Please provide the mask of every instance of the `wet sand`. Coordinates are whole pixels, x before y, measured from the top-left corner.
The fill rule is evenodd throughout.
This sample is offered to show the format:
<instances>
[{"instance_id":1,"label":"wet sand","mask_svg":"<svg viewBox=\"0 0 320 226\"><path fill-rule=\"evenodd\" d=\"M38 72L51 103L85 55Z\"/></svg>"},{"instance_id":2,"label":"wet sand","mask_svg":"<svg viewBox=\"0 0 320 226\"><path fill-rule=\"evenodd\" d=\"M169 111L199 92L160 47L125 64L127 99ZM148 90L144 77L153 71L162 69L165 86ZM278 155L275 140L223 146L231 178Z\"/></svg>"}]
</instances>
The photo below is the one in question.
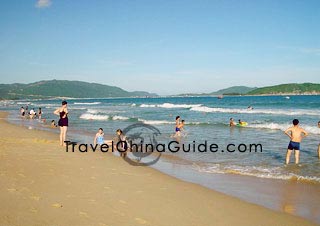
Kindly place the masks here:
<instances>
[{"instance_id":1,"label":"wet sand","mask_svg":"<svg viewBox=\"0 0 320 226\"><path fill-rule=\"evenodd\" d=\"M58 135L43 131L31 130L7 123L4 119L6 113L0 113L0 122L0 163L0 225L99 225L162 225L166 226L173 225L241 225L246 226L255 225L316 225L304 219L284 213L278 212L253 204L232 197L195 184L181 181L151 168L132 166L121 159L109 153L88 153L72 152L66 153L64 148L59 146Z\"/></svg>"}]
</instances>

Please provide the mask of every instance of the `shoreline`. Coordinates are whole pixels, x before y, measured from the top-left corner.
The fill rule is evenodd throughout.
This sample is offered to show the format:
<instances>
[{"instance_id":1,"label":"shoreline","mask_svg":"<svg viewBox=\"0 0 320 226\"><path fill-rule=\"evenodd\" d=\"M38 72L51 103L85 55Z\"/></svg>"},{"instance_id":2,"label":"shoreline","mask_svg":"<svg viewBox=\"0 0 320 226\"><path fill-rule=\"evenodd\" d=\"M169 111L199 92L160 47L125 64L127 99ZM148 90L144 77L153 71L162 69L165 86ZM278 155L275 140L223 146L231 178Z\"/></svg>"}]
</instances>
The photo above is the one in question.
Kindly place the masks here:
<instances>
[{"instance_id":1,"label":"shoreline","mask_svg":"<svg viewBox=\"0 0 320 226\"><path fill-rule=\"evenodd\" d=\"M212 221L217 225L317 225L302 218L268 209L255 204L251 204L241 200L204 187L197 184L183 181L152 168L131 166L121 159L111 154L82 155L76 152L68 155L58 144L58 136L52 132L32 130L11 124L3 119L5 113L1 112L0 116L1 132L1 149L0 154L2 161L0 179L2 185L0 195L2 213L0 217L0 223L6 225L50 225L54 224L63 225L180 225L212 225Z\"/></svg>"}]
</instances>

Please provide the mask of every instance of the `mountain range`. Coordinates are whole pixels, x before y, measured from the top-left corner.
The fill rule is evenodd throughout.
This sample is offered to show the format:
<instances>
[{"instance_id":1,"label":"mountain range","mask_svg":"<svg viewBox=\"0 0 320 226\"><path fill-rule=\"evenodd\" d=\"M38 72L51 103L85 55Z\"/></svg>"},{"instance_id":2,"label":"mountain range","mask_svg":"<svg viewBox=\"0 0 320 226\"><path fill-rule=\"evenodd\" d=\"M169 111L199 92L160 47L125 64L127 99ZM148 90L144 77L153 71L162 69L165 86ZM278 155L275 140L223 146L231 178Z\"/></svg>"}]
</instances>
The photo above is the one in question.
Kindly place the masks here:
<instances>
[{"instance_id":1,"label":"mountain range","mask_svg":"<svg viewBox=\"0 0 320 226\"><path fill-rule=\"evenodd\" d=\"M34 99L57 98L103 98L126 97L154 97L158 96L158 94L140 91L129 92L118 87L94 83L91 83L79 81L57 80L47 80L26 84L17 83L11 84L0 84L0 99ZM195 94L190 93L186 94L174 95L177 96L206 96L229 95L283 95L316 94L320 94L320 84L310 83L303 83L301 84L295 83L285 84L256 88L258 87L234 86L209 93Z\"/></svg>"}]
</instances>

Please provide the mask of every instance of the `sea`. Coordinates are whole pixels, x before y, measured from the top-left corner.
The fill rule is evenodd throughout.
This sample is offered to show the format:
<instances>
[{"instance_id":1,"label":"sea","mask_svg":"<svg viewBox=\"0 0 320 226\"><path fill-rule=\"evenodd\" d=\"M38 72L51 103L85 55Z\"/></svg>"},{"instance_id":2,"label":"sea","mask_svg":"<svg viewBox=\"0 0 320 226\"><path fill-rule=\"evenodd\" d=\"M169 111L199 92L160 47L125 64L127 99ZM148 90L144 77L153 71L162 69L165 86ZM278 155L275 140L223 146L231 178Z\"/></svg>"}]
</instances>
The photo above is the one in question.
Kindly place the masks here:
<instances>
[{"instance_id":1,"label":"sea","mask_svg":"<svg viewBox=\"0 0 320 226\"><path fill-rule=\"evenodd\" d=\"M150 125L158 131L154 137L158 143L163 143L167 145L172 141L178 142L180 150L174 153L166 150L158 161L150 166L172 176L238 197L247 201L278 210L295 214L309 219L320 224L320 161L317 154L317 149L320 142L320 129L317 124L320 119L320 96L314 95L294 95L292 96L226 96L220 100L216 97L170 97L148 98L118 98L96 99L68 99L69 120L68 139L80 143L92 143L94 136L100 126L108 138L114 136L117 129L123 130L133 125ZM59 121L52 112L61 105L61 100L53 99L46 100L32 100L0 101L0 109L11 112L8 121L34 129L50 130L58 134L58 129L52 129L48 126L52 120ZM294 164L294 155L291 156L291 162L288 166L284 164L289 138L283 131L292 126L292 119L299 119L301 127L310 134L301 142L300 164ZM278 202L282 195L276 189L279 183L283 185L298 186L298 194L289 196L291 203L289 208ZM35 109L42 108L44 121L21 119L19 111L21 106ZM179 137L175 137L175 118L178 114L185 122L185 126ZM230 118L247 122L247 126L241 126L229 127ZM182 150L181 144L194 144L196 148L187 152ZM219 149L213 152L208 149L212 143ZM300 191L306 196L304 200L298 198ZM261 149L249 149L258 144ZM197 148L202 144L201 150ZM231 146L231 151L226 149ZM204 148L206 142L208 148Z\"/></svg>"}]
</instances>

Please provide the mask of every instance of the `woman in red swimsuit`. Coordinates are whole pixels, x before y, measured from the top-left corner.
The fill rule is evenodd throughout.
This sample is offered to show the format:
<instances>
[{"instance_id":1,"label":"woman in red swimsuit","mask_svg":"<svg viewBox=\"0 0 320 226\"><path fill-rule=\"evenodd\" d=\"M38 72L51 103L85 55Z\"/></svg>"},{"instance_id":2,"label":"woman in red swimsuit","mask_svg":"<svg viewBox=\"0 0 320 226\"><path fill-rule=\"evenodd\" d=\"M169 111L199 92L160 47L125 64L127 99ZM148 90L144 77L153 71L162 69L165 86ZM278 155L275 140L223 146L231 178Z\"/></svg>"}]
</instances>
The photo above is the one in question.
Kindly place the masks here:
<instances>
[{"instance_id":1,"label":"woman in red swimsuit","mask_svg":"<svg viewBox=\"0 0 320 226\"><path fill-rule=\"evenodd\" d=\"M64 143L66 139L67 130L68 126L68 114L67 103L66 101L62 101L62 106L54 111L54 114L59 115L60 119L59 118L58 124L60 127L60 145L62 146L66 146L66 144Z\"/></svg>"}]
</instances>

